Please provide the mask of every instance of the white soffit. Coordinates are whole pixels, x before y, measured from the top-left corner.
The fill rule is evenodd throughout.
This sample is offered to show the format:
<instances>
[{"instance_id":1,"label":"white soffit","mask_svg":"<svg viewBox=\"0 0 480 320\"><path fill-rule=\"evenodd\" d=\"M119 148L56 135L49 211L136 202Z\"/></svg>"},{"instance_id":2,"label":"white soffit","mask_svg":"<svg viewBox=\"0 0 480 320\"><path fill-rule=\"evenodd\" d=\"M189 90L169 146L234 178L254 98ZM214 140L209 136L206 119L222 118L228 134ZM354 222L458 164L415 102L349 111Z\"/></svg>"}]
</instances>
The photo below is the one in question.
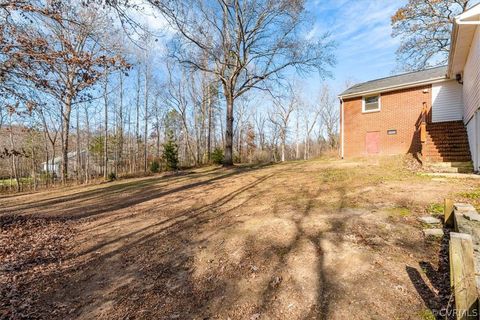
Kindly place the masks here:
<instances>
[{"instance_id":1,"label":"white soffit","mask_svg":"<svg viewBox=\"0 0 480 320\"><path fill-rule=\"evenodd\" d=\"M452 40L449 61L448 76L453 79L454 79L456 75L462 72L468 56L473 38L477 27L480 27L480 3L455 18L452 33Z\"/></svg>"}]
</instances>

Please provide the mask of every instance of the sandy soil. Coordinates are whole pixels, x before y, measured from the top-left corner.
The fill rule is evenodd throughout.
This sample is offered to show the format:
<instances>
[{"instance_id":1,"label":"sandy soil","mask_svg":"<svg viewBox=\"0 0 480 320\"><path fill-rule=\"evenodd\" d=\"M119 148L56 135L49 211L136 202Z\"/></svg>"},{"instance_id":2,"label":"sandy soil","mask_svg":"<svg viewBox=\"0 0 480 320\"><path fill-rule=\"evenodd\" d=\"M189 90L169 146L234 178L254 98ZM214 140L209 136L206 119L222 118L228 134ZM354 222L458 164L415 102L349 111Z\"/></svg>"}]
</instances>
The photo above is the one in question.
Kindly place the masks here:
<instances>
[{"instance_id":1,"label":"sandy soil","mask_svg":"<svg viewBox=\"0 0 480 320\"><path fill-rule=\"evenodd\" d=\"M428 319L430 312L445 307L448 301L448 265L440 242L425 241L417 217L423 215L431 203L441 203L444 197L461 198L460 193L476 190L480 185L477 179L452 179L421 176L407 170L398 158L363 161L328 161L322 160L230 169L205 168L174 175L125 180L107 184L0 198L0 318L115 319Z\"/></svg>"}]
</instances>

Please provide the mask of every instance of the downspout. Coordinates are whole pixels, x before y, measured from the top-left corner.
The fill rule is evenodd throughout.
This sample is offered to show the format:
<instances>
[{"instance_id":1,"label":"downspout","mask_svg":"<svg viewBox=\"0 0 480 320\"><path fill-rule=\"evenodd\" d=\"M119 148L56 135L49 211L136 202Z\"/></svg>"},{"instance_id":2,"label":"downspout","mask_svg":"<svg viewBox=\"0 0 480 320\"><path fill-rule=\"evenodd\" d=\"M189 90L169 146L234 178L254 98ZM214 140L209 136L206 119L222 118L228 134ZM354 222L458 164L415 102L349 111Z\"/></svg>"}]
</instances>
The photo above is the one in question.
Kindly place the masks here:
<instances>
[{"instance_id":1,"label":"downspout","mask_svg":"<svg viewBox=\"0 0 480 320\"><path fill-rule=\"evenodd\" d=\"M344 140L345 142L344 135L344 123L345 125L344 116L344 102L342 97L340 97L341 105L341 158L344 159Z\"/></svg>"}]
</instances>

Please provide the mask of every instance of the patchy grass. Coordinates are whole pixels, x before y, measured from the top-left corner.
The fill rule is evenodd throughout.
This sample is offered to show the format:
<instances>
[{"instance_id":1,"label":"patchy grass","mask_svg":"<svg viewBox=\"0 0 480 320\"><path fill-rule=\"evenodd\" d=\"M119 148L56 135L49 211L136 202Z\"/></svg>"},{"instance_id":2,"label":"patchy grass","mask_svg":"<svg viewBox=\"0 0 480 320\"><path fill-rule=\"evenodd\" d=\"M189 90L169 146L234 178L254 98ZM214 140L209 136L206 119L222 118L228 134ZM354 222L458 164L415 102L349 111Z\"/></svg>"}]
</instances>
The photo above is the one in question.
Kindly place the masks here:
<instances>
[{"instance_id":1,"label":"patchy grass","mask_svg":"<svg viewBox=\"0 0 480 320\"><path fill-rule=\"evenodd\" d=\"M407 217L411 215L411 211L409 208L403 207L394 207L386 210L392 217Z\"/></svg>"},{"instance_id":2,"label":"patchy grass","mask_svg":"<svg viewBox=\"0 0 480 320\"><path fill-rule=\"evenodd\" d=\"M476 189L476 190L465 192L460 192L459 195L460 196L463 198L469 199L472 200L476 200L480 199L480 189Z\"/></svg>"},{"instance_id":3,"label":"patchy grass","mask_svg":"<svg viewBox=\"0 0 480 320\"><path fill-rule=\"evenodd\" d=\"M479 189L480 181L431 181L405 168L401 157L333 161L323 159L264 166L238 166L228 169L216 167L194 169L191 173L120 180L111 183L0 198L0 218L42 219L33 230L30 223L14 224L13 228L0 228L3 239L8 239L8 246L0 246L0 271L0 292L0 305L13 316L27 314L33 318L95 318L184 319L201 318L224 319L350 319L353 313L359 319L429 319L425 309L440 308L446 304L442 296L420 289L448 285L448 277L438 276L444 283L432 283L424 275L424 261L438 271L438 247L425 242L419 225L411 216L425 208L440 212L439 202L448 195ZM21 248L28 243L28 256L17 258L11 248ZM11 268L28 257L34 257L19 269ZM57 233L52 227L65 224L69 228Z\"/></svg>"},{"instance_id":4,"label":"patchy grass","mask_svg":"<svg viewBox=\"0 0 480 320\"><path fill-rule=\"evenodd\" d=\"M428 309L427 309L420 311L419 315L422 320L436 320L436 318L432 311Z\"/></svg>"},{"instance_id":5,"label":"patchy grass","mask_svg":"<svg viewBox=\"0 0 480 320\"><path fill-rule=\"evenodd\" d=\"M16 179L12 178L14 179L0 179L0 187L1 185L6 186L15 186L16 184ZM19 178L19 183L22 184L29 184L33 182L33 179L31 178L25 177L27 178Z\"/></svg>"},{"instance_id":6,"label":"patchy grass","mask_svg":"<svg viewBox=\"0 0 480 320\"><path fill-rule=\"evenodd\" d=\"M432 215L442 215L444 212L444 205L440 203L430 203L427 208L427 212Z\"/></svg>"},{"instance_id":7,"label":"patchy grass","mask_svg":"<svg viewBox=\"0 0 480 320\"><path fill-rule=\"evenodd\" d=\"M477 210L480 210L480 188L469 188L471 189L460 192L457 192L455 197L457 201L469 203L473 205Z\"/></svg>"},{"instance_id":8,"label":"patchy grass","mask_svg":"<svg viewBox=\"0 0 480 320\"><path fill-rule=\"evenodd\" d=\"M334 182L338 183L339 182L345 182L354 178L354 172L350 172L345 170L339 169L332 169L321 173L320 178L323 183L327 183Z\"/></svg>"}]
</instances>

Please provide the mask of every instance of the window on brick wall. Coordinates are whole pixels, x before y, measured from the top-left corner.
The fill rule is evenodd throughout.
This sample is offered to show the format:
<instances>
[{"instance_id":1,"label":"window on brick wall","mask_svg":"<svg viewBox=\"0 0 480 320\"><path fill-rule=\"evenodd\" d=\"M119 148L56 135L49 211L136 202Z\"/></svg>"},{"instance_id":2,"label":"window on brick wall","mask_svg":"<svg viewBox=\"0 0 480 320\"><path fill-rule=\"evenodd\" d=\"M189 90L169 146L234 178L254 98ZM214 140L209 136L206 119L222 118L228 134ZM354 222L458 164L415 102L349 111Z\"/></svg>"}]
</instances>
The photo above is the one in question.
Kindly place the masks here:
<instances>
[{"instance_id":1,"label":"window on brick wall","mask_svg":"<svg viewBox=\"0 0 480 320\"><path fill-rule=\"evenodd\" d=\"M380 95L373 95L369 96L363 96L362 112L373 112L380 111L381 106Z\"/></svg>"}]
</instances>

